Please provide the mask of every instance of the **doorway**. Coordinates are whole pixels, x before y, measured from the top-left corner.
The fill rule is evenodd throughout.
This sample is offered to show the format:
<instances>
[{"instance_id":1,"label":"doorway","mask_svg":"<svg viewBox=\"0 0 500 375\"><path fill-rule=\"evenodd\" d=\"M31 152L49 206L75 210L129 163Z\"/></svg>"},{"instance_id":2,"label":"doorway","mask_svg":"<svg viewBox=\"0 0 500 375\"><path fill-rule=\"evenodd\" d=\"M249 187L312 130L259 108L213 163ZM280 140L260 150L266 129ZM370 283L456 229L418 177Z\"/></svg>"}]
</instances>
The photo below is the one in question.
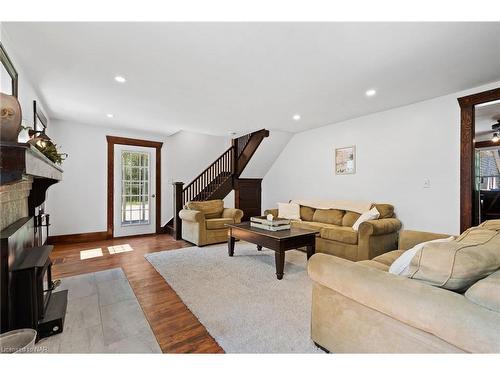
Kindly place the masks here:
<instances>
[{"instance_id":1,"label":"doorway","mask_svg":"<svg viewBox=\"0 0 500 375\"><path fill-rule=\"evenodd\" d=\"M155 173L156 148L123 145L116 144L114 152L114 229L113 236L118 237L156 233L155 213L156 194L155 189Z\"/></svg>"},{"instance_id":2,"label":"doorway","mask_svg":"<svg viewBox=\"0 0 500 375\"><path fill-rule=\"evenodd\" d=\"M161 233L161 152L162 142L157 142L118 137L107 136L108 146L108 224L107 237L109 238Z\"/></svg>"},{"instance_id":3,"label":"doorway","mask_svg":"<svg viewBox=\"0 0 500 375\"><path fill-rule=\"evenodd\" d=\"M496 210L495 206L500 199L495 198L497 194L496 182L497 178L494 169L496 162L495 150L500 146L500 133L495 125L498 121L500 113L496 113L500 107L500 88L490 90L459 98L458 101L461 108L460 180L460 228L461 232L472 226L480 224L489 214L485 215L488 210L492 213Z\"/></svg>"},{"instance_id":4,"label":"doorway","mask_svg":"<svg viewBox=\"0 0 500 375\"><path fill-rule=\"evenodd\" d=\"M473 225L478 225L487 220L500 219L500 101L491 101L476 106L474 115L475 131L475 152L474 157L475 169L474 173L475 177L474 194L475 198L473 221Z\"/></svg>"}]
</instances>

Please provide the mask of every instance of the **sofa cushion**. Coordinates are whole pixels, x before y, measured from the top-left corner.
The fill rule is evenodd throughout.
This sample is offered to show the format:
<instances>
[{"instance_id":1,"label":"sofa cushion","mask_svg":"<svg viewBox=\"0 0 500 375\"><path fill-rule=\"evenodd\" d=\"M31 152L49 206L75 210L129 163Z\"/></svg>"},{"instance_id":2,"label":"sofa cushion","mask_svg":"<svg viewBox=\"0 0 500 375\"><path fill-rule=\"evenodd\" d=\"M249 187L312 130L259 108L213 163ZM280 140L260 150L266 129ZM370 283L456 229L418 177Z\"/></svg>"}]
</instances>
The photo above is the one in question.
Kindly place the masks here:
<instances>
[{"instance_id":1,"label":"sofa cushion","mask_svg":"<svg viewBox=\"0 0 500 375\"><path fill-rule=\"evenodd\" d=\"M380 262L378 262L374 260L365 260L356 262L358 264L372 268L377 269L382 271L387 272L389 268L390 267Z\"/></svg>"},{"instance_id":2,"label":"sofa cushion","mask_svg":"<svg viewBox=\"0 0 500 375\"><path fill-rule=\"evenodd\" d=\"M328 224L304 221L291 221L291 227L294 228L298 228L310 230L317 230L318 232L323 228L331 225Z\"/></svg>"},{"instance_id":3,"label":"sofa cushion","mask_svg":"<svg viewBox=\"0 0 500 375\"><path fill-rule=\"evenodd\" d=\"M301 220L308 221L313 221L313 216L315 212L315 209L310 207L304 206L300 206L300 216Z\"/></svg>"},{"instance_id":4,"label":"sofa cushion","mask_svg":"<svg viewBox=\"0 0 500 375\"><path fill-rule=\"evenodd\" d=\"M351 228L361 215L358 213L353 212L349 211L346 211L345 215L343 217L342 222L342 226L350 227Z\"/></svg>"},{"instance_id":5,"label":"sofa cushion","mask_svg":"<svg viewBox=\"0 0 500 375\"><path fill-rule=\"evenodd\" d=\"M217 229L225 229L225 224L234 224L234 219L230 218L214 218L212 219L207 219L206 222L206 229L210 230Z\"/></svg>"},{"instance_id":6,"label":"sofa cushion","mask_svg":"<svg viewBox=\"0 0 500 375\"><path fill-rule=\"evenodd\" d=\"M415 254L410 264L408 277L420 280L436 286L451 290L460 291L465 290L477 281L491 274L500 268L500 232L479 227L473 227L464 232L460 237L452 241L439 243L435 242L427 244Z\"/></svg>"},{"instance_id":7,"label":"sofa cushion","mask_svg":"<svg viewBox=\"0 0 500 375\"><path fill-rule=\"evenodd\" d=\"M300 208L299 204L295 203L278 203L278 217L281 218L296 220L300 220Z\"/></svg>"},{"instance_id":8,"label":"sofa cushion","mask_svg":"<svg viewBox=\"0 0 500 375\"><path fill-rule=\"evenodd\" d=\"M313 216L313 221L315 222L319 222L329 224L338 225L342 225L342 219L345 213L345 211L333 209L316 209Z\"/></svg>"},{"instance_id":9,"label":"sofa cushion","mask_svg":"<svg viewBox=\"0 0 500 375\"><path fill-rule=\"evenodd\" d=\"M186 204L186 208L203 212L206 219L216 218L220 218L222 214L224 207L223 200L210 200L208 201L190 201Z\"/></svg>"},{"instance_id":10,"label":"sofa cushion","mask_svg":"<svg viewBox=\"0 0 500 375\"><path fill-rule=\"evenodd\" d=\"M354 245L358 243L358 233L349 227L335 226L337 227L323 227L320 232L321 238L340 242Z\"/></svg>"},{"instance_id":11,"label":"sofa cushion","mask_svg":"<svg viewBox=\"0 0 500 375\"><path fill-rule=\"evenodd\" d=\"M495 272L489 276L479 281L470 287L465 294L465 297L473 302L486 308L495 311L500 312L500 270Z\"/></svg>"},{"instance_id":12,"label":"sofa cushion","mask_svg":"<svg viewBox=\"0 0 500 375\"><path fill-rule=\"evenodd\" d=\"M386 265L390 267L394 261L400 257L404 252L403 250L395 250L383 254L376 257L372 259L372 260Z\"/></svg>"},{"instance_id":13,"label":"sofa cushion","mask_svg":"<svg viewBox=\"0 0 500 375\"><path fill-rule=\"evenodd\" d=\"M380 214L379 218L381 219L386 218L392 218L394 215L394 206L389 204L374 204L374 207L378 210Z\"/></svg>"}]
</instances>

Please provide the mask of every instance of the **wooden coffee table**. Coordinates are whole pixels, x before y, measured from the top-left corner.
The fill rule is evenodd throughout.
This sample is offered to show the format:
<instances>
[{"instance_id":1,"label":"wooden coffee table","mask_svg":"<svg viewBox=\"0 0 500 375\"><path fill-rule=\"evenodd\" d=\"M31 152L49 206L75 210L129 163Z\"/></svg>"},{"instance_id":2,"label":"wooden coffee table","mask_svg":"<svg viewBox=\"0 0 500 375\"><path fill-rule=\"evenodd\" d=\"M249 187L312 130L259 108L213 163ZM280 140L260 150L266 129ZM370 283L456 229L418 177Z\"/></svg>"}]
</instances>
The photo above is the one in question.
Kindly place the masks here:
<instances>
[{"instance_id":1,"label":"wooden coffee table","mask_svg":"<svg viewBox=\"0 0 500 375\"><path fill-rule=\"evenodd\" d=\"M257 228L251 227L249 222L245 222L240 224L225 224L228 228L228 252L230 257L234 255L235 240L238 239L256 244L258 252L264 247L275 251L276 276L279 281L283 278L285 258L285 251L295 249L302 247L306 247L307 251L307 260L315 253L315 239L316 235L319 231L294 228L287 230L273 232Z\"/></svg>"}]
</instances>

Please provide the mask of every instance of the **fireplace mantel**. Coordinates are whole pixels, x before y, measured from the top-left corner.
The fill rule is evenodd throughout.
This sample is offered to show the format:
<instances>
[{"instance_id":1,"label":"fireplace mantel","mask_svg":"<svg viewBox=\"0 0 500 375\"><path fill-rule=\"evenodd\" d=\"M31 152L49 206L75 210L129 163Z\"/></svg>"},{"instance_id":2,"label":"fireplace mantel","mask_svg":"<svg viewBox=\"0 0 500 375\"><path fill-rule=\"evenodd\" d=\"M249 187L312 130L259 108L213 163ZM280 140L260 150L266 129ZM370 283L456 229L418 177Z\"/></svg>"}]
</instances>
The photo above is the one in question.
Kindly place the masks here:
<instances>
[{"instance_id":1,"label":"fireplace mantel","mask_svg":"<svg viewBox=\"0 0 500 375\"><path fill-rule=\"evenodd\" d=\"M1 185L8 184L22 180L24 176L31 176L34 178L43 178L53 180L53 183L62 180L62 176L63 170L51 161L45 156L35 147L27 143L0 142L0 177Z\"/></svg>"},{"instance_id":2,"label":"fireplace mantel","mask_svg":"<svg viewBox=\"0 0 500 375\"><path fill-rule=\"evenodd\" d=\"M46 199L46 191L52 185L62 180L63 170L51 161L35 147L27 143L0 142L0 208L4 212L0 221L0 230L1 230L22 217L35 215L36 208L43 204Z\"/></svg>"}]
</instances>

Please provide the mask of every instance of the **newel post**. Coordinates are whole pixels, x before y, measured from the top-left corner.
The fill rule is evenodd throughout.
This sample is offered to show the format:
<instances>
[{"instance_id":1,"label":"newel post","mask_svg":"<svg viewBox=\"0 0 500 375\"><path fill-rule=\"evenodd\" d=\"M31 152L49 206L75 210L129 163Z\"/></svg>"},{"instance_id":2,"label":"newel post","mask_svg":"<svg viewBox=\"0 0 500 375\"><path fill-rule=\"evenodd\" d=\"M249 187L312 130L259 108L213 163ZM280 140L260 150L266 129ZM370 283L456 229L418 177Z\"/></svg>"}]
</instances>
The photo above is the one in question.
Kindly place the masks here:
<instances>
[{"instance_id":1,"label":"newel post","mask_svg":"<svg viewBox=\"0 0 500 375\"><path fill-rule=\"evenodd\" d=\"M183 188L184 182L173 182L173 208L174 218L173 222L174 226L174 238L179 241L182 237L182 221L179 216L179 212L183 209Z\"/></svg>"},{"instance_id":2,"label":"newel post","mask_svg":"<svg viewBox=\"0 0 500 375\"><path fill-rule=\"evenodd\" d=\"M232 166L231 171L233 175L233 177L238 174L237 173L238 164L237 160L238 156L238 143L237 139L232 138L232 161L231 159Z\"/></svg>"}]
</instances>

